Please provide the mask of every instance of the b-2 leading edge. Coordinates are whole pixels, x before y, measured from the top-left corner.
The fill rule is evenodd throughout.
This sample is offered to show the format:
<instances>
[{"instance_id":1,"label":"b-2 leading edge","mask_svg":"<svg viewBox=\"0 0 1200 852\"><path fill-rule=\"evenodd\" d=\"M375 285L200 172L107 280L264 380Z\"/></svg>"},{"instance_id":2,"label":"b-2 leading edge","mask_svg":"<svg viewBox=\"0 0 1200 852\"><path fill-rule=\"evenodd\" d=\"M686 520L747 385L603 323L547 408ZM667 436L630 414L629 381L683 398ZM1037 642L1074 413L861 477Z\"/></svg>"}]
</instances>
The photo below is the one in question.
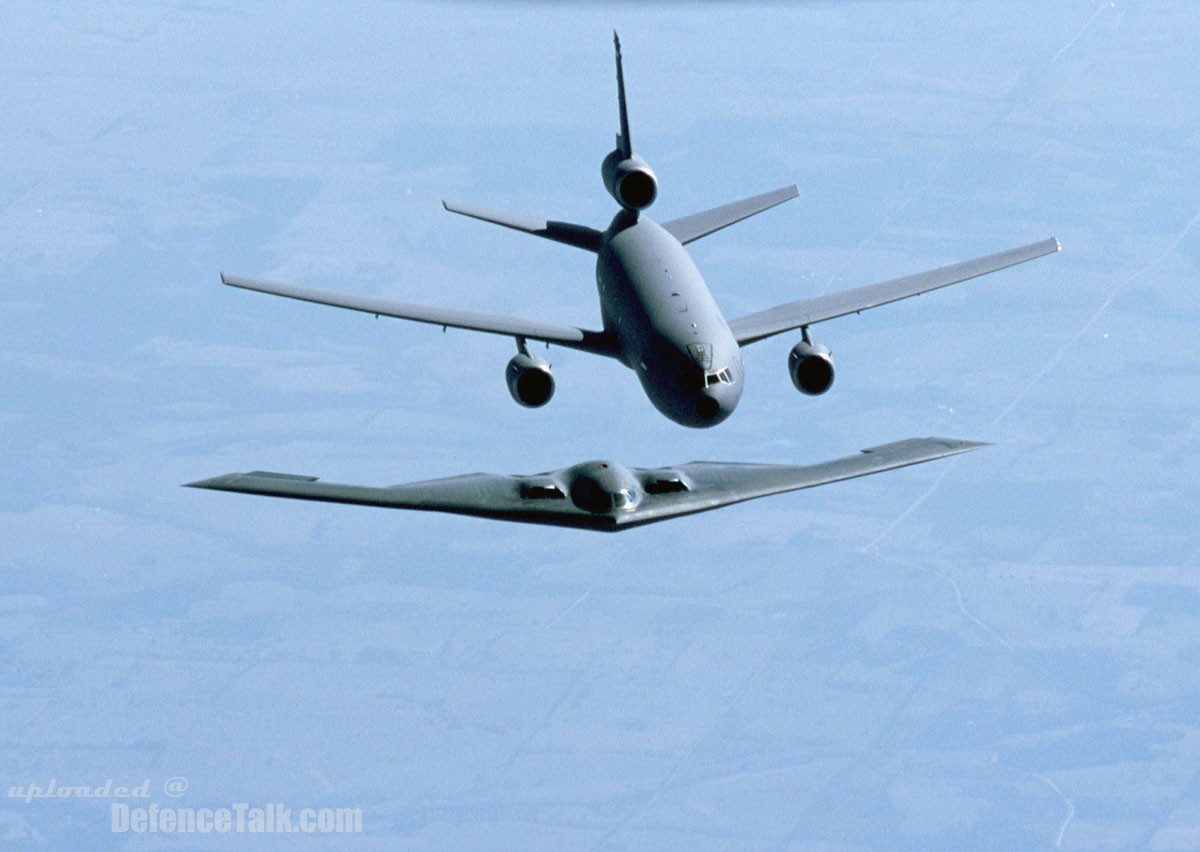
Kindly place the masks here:
<instances>
[{"instance_id":1,"label":"b-2 leading edge","mask_svg":"<svg viewBox=\"0 0 1200 852\"><path fill-rule=\"evenodd\" d=\"M630 468L615 462L596 460L540 474L511 476L479 473L399 485L380 487L322 482L316 477L261 471L228 474L192 483L189 487L305 500L448 513L535 524L615 532L776 494L809 488L947 457L981 448L986 444L937 438L920 438L870 448L848 457L809 466L749 464L728 462L692 462L659 469Z\"/></svg>"},{"instance_id":2,"label":"b-2 leading edge","mask_svg":"<svg viewBox=\"0 0 1200 852\"><path fill-rule=\"evenodd\" d=\"M974 278L1057 251L1058 241L1050 239L961 263L876 284L785 304L726 322L685 245L798 196L795 185L660 224L643 213L658 197L658 181L648 163L634 152L630 136L620 45L614 33L620 130L614 148L603 160L601 171L606 188L621 207L604 232L584 225L546 220L443 201L447 210L595 253L602 329L590 330L513 316L457 310L334 292L222 274L226 285L374 314L514 337L518 351L505 370L512 398L526 407L541 407L553 397L554 381L549 364L526 345L531 339L612 357L635 371L654 407L675 422L692 427L712 427L729 417L740 400L744 380L741 347L780 333L800 329L801 337L789 354L788 370L797 390L817 396L830 388L835 373L829 349L810 338L809 326Z\"/></svg>"}]
</instances>

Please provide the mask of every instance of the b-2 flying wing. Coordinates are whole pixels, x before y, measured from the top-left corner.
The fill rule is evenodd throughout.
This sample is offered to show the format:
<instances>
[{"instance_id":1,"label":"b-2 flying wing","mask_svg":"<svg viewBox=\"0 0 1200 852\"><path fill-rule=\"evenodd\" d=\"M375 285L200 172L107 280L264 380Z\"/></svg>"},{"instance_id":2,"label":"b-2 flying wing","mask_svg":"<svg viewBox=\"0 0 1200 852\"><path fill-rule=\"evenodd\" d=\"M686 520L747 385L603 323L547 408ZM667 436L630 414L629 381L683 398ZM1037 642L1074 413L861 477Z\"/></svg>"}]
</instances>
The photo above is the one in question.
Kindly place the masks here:
<instances>
[{"instance_id":1,"label":"b-2 flying wing","mask_svg":"<svg viewBox=\"0 0 1200 852\"><path fill-rule=\"evenodd\" d=\"M613 462L593 461L550 472L524 476L510 476L480 473L386 487L373 487L322 482L316 477L266 472L236 473L190 483L190 487L317 501L450 513L519 522L614 532L775 494L813 487L938 459L980 448L987 444L939 438L918 438L867 449L855 455L815 465L801 466L698 461L659 469L628 468Z\"/></svg>"}]
</instances>

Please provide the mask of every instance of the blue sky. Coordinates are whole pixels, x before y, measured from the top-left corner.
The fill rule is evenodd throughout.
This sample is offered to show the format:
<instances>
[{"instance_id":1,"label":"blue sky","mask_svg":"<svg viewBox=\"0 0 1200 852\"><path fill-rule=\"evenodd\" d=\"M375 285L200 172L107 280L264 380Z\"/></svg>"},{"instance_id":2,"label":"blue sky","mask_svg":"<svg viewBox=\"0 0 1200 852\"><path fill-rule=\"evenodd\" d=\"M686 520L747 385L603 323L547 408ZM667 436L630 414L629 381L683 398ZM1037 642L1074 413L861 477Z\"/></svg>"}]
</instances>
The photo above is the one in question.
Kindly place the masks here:
<instances>
[{"instance_id":1,"label":"blue sky","mask_svg":"<svg viewBox=\"0 0 1200 852\"><path fill-rule=\"evenodd\" d=\"M334 15L321 5L28 4L5 12L0 42L7 105L0 129L0 243L9 285L0 291L0 720L0 774L9 785L152 783L159 804L217 808L241 801L363 808L362 848L1194 848L1200 841L1200 586L1197 296L1200 11L1185 2L818 2L780 7L361 4ZM513 405L502 382L511 341L384 320L221 288L220 271L594 326L598 314L589 255L443 213L442 197L602 226L613 212L597 171L616 129L611 29L622 32L634 142L661 178L654 216L665 219L794 182L800 199L695 245L693 255L729 317L1057 235L1063 253L962 287L819 327L840 371L827 397L800 397L786 376L787 335L746 350L747 389L737 414L715 430L687 431L656 414L627 370L598 358L551 349L559 391L540 412ZM616 536L197 492L178 484L234 470L273 469L378 485L473 471L534 472L603 456L646 467L698 459L807 463L918 434L995 442L965 458L753 503ZM0 804L0 837L19 845L119 849L163 841L110 833L108 801L9 799ZM284 837L186 837L186 848L283 847ZM156 794L173 777L189 782L181 799Z\"/></svg>"}]
</instances>

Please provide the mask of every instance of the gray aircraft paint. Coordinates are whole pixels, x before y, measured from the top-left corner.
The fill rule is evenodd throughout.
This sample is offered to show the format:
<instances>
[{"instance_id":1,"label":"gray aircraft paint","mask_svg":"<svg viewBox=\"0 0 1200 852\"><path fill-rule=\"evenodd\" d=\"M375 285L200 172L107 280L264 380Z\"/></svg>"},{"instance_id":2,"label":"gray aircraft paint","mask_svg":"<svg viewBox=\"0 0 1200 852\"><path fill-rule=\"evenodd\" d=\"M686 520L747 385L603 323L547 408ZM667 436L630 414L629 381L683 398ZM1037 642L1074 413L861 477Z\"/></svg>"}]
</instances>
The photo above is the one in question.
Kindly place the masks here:
<instances>
[{"instance_id":1,"label":"gray aircraft paint","mask_svg":"<svg viewBox=\"0 0 1200 852\"><path fill-rule=\"evenodd\" d=\"M733 412L741 396L742 363L739 347L694 262L679 241L648 217L621 212L606 232L597 259L597 278L604 325L618 338L622 361L636 372L649 399L659 411L676 422L691 426L709 426L721 422ZM705 383L705 375L726 374L730 380Z\"/></svg>"},{"instance_id":2,"label":"gray aircraft paint","mask_svg":"<svg viewBox=\"0 0 1200 852\"><path fill-rule=\"evenodd\" d=\"M222 281L229 286L386 316L513 337L527 359L526 340L535 340L612 357L634 370L652 404L667 417L689 427L710 427L728 418L740 400L744 380L740 347L799 328L807 345L810 325L886 304L990 273L1060 250L1057 240L1049 239L950 266L840 292L788 303L726 322L685 245L798 196L795 185L659 224L643 212L657 197L657 184L649 165L633 151L629 130L620 46L615 34L620 129L614 149L604 158L601 171L609 191L623 208L603 233L592 227L442 201L449 211L597 253L596 274L603 329L589 330L521 317L428 306L222 274ZM622 174L637 180L636 201L623 197L617 184Z\"/></svg>"},{"instance_id":3,"label":"gray aircraft paint","mask_svg":"<svg viewBox=\"0 0 1200 852\"><path fill-rule=\"evenodd\" d=\"M630 468L611 461L592 461L545 473L511 476L480 473L385 487L375 487L322 482L316 477L266 472L234 473L192 483L188 487L306 500L458 514L500 520L614 532L758 498L813 487L926 462L978 449L987 444L940 438L918 438L863 450L856 455L808 466L754 464L698 461L659 469Z\"/></svg>"}]
</instances>

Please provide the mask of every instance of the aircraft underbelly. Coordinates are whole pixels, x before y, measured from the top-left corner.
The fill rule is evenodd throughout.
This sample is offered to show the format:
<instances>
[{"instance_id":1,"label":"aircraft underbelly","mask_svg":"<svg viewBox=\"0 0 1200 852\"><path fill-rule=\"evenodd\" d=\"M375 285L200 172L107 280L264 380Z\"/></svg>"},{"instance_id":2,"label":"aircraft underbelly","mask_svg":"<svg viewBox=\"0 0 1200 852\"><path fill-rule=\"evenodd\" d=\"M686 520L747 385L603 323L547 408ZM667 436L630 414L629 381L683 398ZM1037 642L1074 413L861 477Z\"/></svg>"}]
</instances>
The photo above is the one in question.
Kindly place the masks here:
<instances>
[{"instance_id":1,"label":"aircraft underbelly","mask_svg":"<svg viewBox=\"0 0 1200 852\"><path fill-rule=\"evenodd\" d=\"M636 223L617 230L615 222L598 260L598 274L606 326L613 329L621 339L628 363L637 373L651 401L666 415L686 425L711 425L731 413L740 397L741 361L739 348L698 270L683 246L660 226L643 217ZM706 375L723 372L728 381L724 387L709 387ZM706 398L718 400L718 414Z\"/></svg>"},{"instance_id":2,"label":"aircraft underbelly","mask_svg":"<svg viewBox=\"0 0 1200 852\"><path fill-rule=\"evenodd\" d=\"M612 236L600 261L611 282L610 312L633 320L623 325L637 325L637 329L618 329L622 337L640 348L651 343L665 343L684 353L694 344L703 344L718 360L731 357L736 344L699 271L683 246L673 236L643 216L640 221Z\"/></svg>"}]
</instances>

